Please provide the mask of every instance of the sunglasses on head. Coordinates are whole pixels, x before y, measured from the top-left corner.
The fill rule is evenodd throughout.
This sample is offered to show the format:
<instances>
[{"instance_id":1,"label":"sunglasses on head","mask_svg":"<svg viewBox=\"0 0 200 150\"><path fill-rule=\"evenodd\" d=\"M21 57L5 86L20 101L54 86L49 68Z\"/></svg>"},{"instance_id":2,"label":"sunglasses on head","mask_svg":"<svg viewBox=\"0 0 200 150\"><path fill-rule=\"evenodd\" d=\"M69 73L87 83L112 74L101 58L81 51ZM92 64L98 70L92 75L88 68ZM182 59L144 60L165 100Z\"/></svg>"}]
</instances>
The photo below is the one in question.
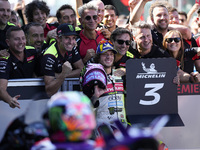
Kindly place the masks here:
<instances>
[{"instance_id":1,"label":"sunglasses on head","mask_svg":"<svg viewBox=\"0 0 200 150\"><path fill-rule=\"evenodd\" d=\"M130 45L131 42L129 40L123 41L125 40L116 40L118 44L122 45L123 44L125 43L126 45Z\"/></svg>"},{"instance_id":2,"label":"sunglasses on head","mask_svg":"<svg viewBox=\"0 0 200 150\"><path fill-rule=\"evenodd\" d=\"M177 38L179 37L175 38L166 38L166 40L164 40L168 43L171 43L173 41L177 43L181 41L181 38Z\"/></svg>"},{"instance_id":3,"label":"sunglasses on head","mask_svg":"<svg viewBox=\"0 0 200 150\"><path fill-rule=\"evenodd\" d=\"M84 18L88 21L92 20L90 19L93 18L93 20L97 20L98 16L96 15L92 16L87 16Z\"/></svg>"}]
</instances>

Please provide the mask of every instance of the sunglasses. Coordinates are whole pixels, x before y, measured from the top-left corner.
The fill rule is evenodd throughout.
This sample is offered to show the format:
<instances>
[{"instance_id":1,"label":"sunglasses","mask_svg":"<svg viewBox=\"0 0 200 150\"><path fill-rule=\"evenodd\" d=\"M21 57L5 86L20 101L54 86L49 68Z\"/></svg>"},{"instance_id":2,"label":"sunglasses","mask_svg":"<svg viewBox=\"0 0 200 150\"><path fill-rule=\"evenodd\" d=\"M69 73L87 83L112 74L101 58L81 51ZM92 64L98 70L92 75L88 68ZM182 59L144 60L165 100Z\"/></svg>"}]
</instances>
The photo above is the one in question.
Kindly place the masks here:
<instances>
[{"instance_id":1,"label":"sunglasses","mask_svg":"<svg viewBox=\"0 0 200 150\"><path fill-rule=\"evenodd\" d=\"M126 41L122 40L116 40L118 44L122 45L123 44L125 43L126 45L130 45L131 41L127 40Z\"/></svg>"},{"instance_id":2,"label":"sunglasses","mask_svg":"<svg viewBox=\"0 0 200 150\"><path fill-rule=\"evenodd\" d=\"M93 18L93 20L97 20L98 16L96 15L92 16L87 16L84 18L88 21L92 20L90 19Z\"/></svg>"},{"instance_id":3,"label":"sunglasses","mask_svg":"<svg viewBox=\"0 0 200 150\"><path fill-rule=\"evenodd\" d=\"M181 41L181 38L166 38L166 40L165 40L167 43L171 43L173 41L177 43Z\"/></svg>"}]
</instances>

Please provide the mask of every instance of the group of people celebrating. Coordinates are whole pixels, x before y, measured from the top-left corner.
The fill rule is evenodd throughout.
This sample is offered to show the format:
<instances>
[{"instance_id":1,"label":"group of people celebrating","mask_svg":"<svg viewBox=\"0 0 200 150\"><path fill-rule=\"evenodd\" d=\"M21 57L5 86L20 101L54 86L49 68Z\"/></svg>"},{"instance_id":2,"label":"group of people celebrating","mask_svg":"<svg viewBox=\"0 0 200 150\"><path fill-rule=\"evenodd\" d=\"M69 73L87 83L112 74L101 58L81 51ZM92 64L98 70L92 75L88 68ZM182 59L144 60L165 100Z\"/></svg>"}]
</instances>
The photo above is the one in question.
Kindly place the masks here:
<instances>
[{"instance_id":1,"label":"group of people celebrating","mask_svg":"<svg viewBox=\"0 0 200 150\"><path fill-rule=\"evenodd\" d=\"M23 12L24 16L28 23L20 27L10 22L11 12L11 7L8 0L0 0L0 91L0 99L7 103L13 108L17 107L20 108L19 95L11 96L7 91L8 79L42 77L44 80L46 93L50 96L54 95L60 88L66 78L79 78L82 69L91 63L96 63L102 65L107 75L107 89L102 89L96 84L93 86L92 93L89 97L96 108L96 119L97 123L96 132L97 135L101 134L98 128L102 123L109 124L111 130L115 131L117 127L112 122L117 119L120 120L123 125L127 127L128 123L125 112L126 64L127 59L164 58L173 57L177 62L177 75L173 81L175 84L186 83L200 83L200 59L197 42L198 37L194 37L189 26L178 21L174 21L179 15L178 11L165 1L156 1L150 6L149 15L150 23L140 20L142 13L147 2L151 2L151 0L129 0L130 14L127 23L122 26L116 24L118 16L116 8L112 5L106 5L100 0L94 0L83 4L82 0L77 0L77 10L74 10L71 5L66 4L62 5L56 12L57 22L51 24L46 22L50 9L44 1L35 0L26 5ZM195 4L196 8L199 5ZM196 70L194 73L194 66Z\"/></svg>"}]
</instances>

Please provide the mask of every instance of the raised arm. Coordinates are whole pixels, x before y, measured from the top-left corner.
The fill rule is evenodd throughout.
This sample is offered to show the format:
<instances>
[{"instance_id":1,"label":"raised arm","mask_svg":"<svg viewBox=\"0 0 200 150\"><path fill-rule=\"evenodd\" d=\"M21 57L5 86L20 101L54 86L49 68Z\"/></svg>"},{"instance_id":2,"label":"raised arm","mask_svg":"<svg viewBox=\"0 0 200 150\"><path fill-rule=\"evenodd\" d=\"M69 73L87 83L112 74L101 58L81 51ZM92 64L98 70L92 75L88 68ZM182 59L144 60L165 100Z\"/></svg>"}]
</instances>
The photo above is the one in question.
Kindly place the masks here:
<instances>
[{"instance_id":1,"label":"raised arm","mask_svg":"<svg viewBox=\"0 0 200 150\"><path fill-rule=\"evenodd\" d=\"M191 30L189 29L190 28L183 25L173 24L169 24L168 28L171 30L177 30L182 34L183 38L183 39L190 40L192 36Z\"/></svg>"},{"instance_id":2,"label":"raised arm","mask_svg":"<svg viewBox=\"0 0 200 150\"><path fill-rule=\"evenodd\" d=\"M130 6L131 10L130 8L130 20L129 21L132 26L135 22L139 21L142 14L145 6L148 1L153 1L151 0L139 0L141 1L136 0L135 2L131 4L132 6L132 7ZM134 5L136 6L134 7L133 8Z\"/></svg>"},{"instance_id":3,"label":"raised arm","mask_svg":"<svg viewBox=\"0 0 200 150\"><path fill-rule=\"evenodd\" d=\"M187 16L187 25L189 25L189 23L195 11L198 10L199 6L200 8L199 4L195 3L188 13Z\"/></svg>"},{"instance_id":4,"label":"raised arm","mask_svg":"<svg viewBox=\"0 0 200 150\"><path fill-rule=\"evenodd\" d=\"M76 0L76 13L78 18L80 18L79 14L78 13L78 8L83 5L83 1L81 0Z\"/></svg>"},{"instance_id":5,"label":"raised arm","mask_svg":"<svg viewBox=\"0 0 200 150\"><path fill-rule=\"evenodd\" d=\"M72 68L71 64L67 61L63 64L62 68L62 72L56 76L56 78L53 76L48 76L46 75L44 76L45 88L47 95L51 96L52 95L56 93L60 88L68 74L70 74L72 72Z\"/></svg>"}]
</instances>

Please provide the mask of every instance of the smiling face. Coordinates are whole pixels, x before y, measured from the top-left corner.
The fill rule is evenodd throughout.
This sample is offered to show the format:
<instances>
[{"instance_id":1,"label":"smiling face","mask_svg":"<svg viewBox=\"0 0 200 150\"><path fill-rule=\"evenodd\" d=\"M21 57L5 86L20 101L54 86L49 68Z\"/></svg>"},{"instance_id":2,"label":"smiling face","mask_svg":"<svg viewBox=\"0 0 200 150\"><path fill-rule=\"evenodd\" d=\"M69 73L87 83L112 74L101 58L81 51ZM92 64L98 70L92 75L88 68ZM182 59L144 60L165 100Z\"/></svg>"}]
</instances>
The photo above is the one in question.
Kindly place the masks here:
<instances>
[{"instance_id":1,"label":"smiling face","mask_svg":"<svg viewBox=\"0 0 200 150\"><path fill-rule=\"evenodd\" d=\"M140 53L145 55L146 54L150 52L151 51L152 43L152 39L151 30L147 28L137 28L136 34L137 33L135 37L135 41L137 44L137 48Z\"/></svg>"},{"instance_id":2,"label":"smiling face","mask_svg":"<svg viewBox=\"0 0 200 150\"><path fill-rule=\"evenodd\" d=\"M152 21L154 25L157 29L157 30L162 31L163 31L167 30L169 22L169 16L167 8L163 7L155 7L153 10L153 16Z\"/></svg>"},{"instance_id":3,"label":"smiling face","mask_svg":"<svg viewBox=\"0 0 200 150\"><path fill-rule=\"evenodd\" d=\"M169 52L172 53L174 58L176 58L180 49L181 49L181 41L177 42L174 41L176 40L173 40L169 42L165 41L166 47ZM181 38L178 33L173 33L169 34L166 38L166 39L169 38Z\"/></svg>"},{"instance_id":4,"label":"smiling face","mask_svg":"<svg viewBox=\"0 0 200 150\"><path fill-rule=\"evenodd\" d=\"M86 30L95 30L97 26L98 17L97 15L97 11L92 9L86 9L81 17L80 21L85 31Z\"/></svg>"},{"instance_id":5,"label":"smiling face","mask_svg":"<svg viewBox=\"0 0 200 150\"><path fill-rule=\"evenodd\" d=\"M30 28L28 32L27 39L27 45L35 47L35 49L41 49L44 42L44 31L42 27L43 26L34 26L30 27Z\"/></svg>"},{"instance_id":6,"label":"smiling face","mask_svg":"<svg viewBox=\"0 0 200 150\"><path fill-rule=\"evenodd\" d=\"M76 36L75 35L63 36L65 35L61 36L57 38L59 49L59 50L64 51L72 51L73 48L76 44Z\"/></svg>"},{"instance_id":7,"label":"smiling face","mask_svg":"<svg viewBox=\"0 0 200 150\"><path fill-rule=\"evenodd\" d=\"M10 38L8 39L6 39L7 45L8 43L9 48L13 53L18 54L23 52L26 44L26 40L24 32L21 30L17 31L12 31L10 34Z\"/></svg>"},{"instance_id":8,"label":"smiling face","mask_svg":"<svg viewBox=\"0 0 200 150\"><path fill-rule=\"evenodd\" d=\"M123 42L121 45L118 41L118 40L127 41L131 42L129 41L131 41L130 36L128 33L123 33L123 34L116 36L116 38L113 43L114 47L114 49L116 49L118 53L118 54L122 56L125 55L128 50L130 45L127 45L126 42Z\"/></svg>"},{"instance_id":9,"label":"smiling face","mask_svg":"<svg viewBox=\"0 0 200 150\"><path fill-rule=\"evenodd\" d=\"M45 12L40 10L41 9L36 9L33 13L33 22L35 22L40 23L43 27L44 29L46 25L47 16Z\"/></svg>"},{"instance_id":10,"label":"smiling face","mask_svg":"<svg viewBox=\"0 0 200 150\"><path fill-rule=\"evenodd\" d=\"M100 58L99 63L103 65L105 67L103 68L108 68L112 67L112 66L114 62L114 54L112 50L107 50L109 51L104 52L106 53L100 54Z\"/></svg>"},{"instance_id":11,"label":"smiling face","mask_svg":"<svg viewBox=\"0 0 200 150\"><path fill-rule=\"evenodd\" d=\"M74 26L76 26L76 15L75 15L73 10L71 9L65 9L60 11L61 17L61 19L59 19L59 23L61 24L66 23L70 24Z\"/></svg>"},{"instance_id":12,"label":"smiling face","mask_svg":"<svg viewBox=\"0 0 200 150\"><path fill-rule=\"evenodd\" d=\"M174 12L169 12L169 20L170 22L168 23L173 24L179 24L179 16L177 11L172 11Z\"/></svg>"},{"instance_id":13,"label":"smiling face","mask_svg":"<svg viewBox=\"0 0 200 150\"><path fill-rule=\"evenodd\" d=\"M103 21L105 26L109 28L111 28L115 27L116 23L117 17L114 10L105 10L104 17Z\"/></svg>"},{"instance_id":14,"label":"smiling face","mask_svg":"<svg viewBox=\"0 0 200 150\"><path fill-rule=\"evenodd\" d=\"M7 1L0 1L0 27L2 25L6 25L10 18L11 14L11 7L9 2Z\"/></svg>"}]
</instances>

